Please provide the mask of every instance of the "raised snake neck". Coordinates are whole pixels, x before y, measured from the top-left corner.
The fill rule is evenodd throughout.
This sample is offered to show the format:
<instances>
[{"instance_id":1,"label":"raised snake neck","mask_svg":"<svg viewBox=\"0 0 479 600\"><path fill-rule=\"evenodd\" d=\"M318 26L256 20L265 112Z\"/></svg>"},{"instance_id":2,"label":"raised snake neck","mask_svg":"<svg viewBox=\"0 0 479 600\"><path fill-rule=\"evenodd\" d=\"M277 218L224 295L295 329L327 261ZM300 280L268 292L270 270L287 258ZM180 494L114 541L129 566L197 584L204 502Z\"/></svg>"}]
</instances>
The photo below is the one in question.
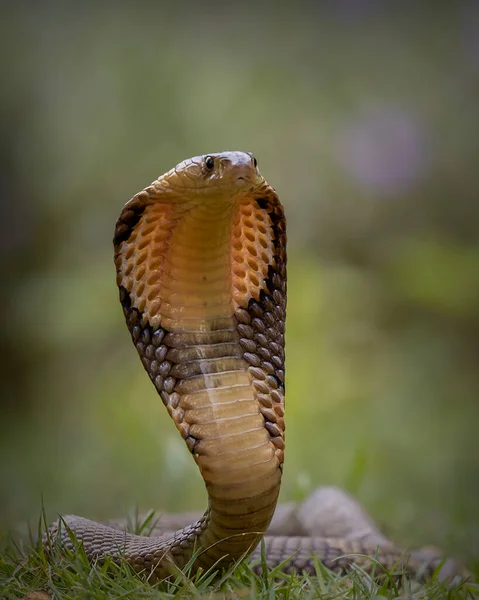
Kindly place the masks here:
<instances>
[{"instance_id":1,"label":"raised snake neck","mask_svg":"<svg viewBox=\"0 0 479 600\"><path fill-rule=\"evenodd\" d=\"M286 302L286 239L284 210L275 191L259 173L254 156L245 152L225 152L187 159L159 178L127 202L116 224L114 239L115 261L121 302L130 334L146 370L200 470L208 493L208 508L201 518L177 531L153 537L136 536L77 516L64 517L64 522L82 544L89 559L123 556L137 570L147 572L153 579L167 577L175 566L182 568L195 555L194 568L226 567L254 550L270 524L278 499L284 456L284 334ZM272 567L292 556L286 569L313 570L315 556L330 568L342 568L353 559L339 557L350 553L371 554L390 567L404 554L387 542L378 549L377 543L364 537L343 540L312 537L265 537L266 558ZM58 530L62 545L73 548L69 533L60 521L49 531L53 536ZM409 568L415 570L421 561L409 559ZM357 558L368 569L369 560Z\"/></svg>"}]
</instances>

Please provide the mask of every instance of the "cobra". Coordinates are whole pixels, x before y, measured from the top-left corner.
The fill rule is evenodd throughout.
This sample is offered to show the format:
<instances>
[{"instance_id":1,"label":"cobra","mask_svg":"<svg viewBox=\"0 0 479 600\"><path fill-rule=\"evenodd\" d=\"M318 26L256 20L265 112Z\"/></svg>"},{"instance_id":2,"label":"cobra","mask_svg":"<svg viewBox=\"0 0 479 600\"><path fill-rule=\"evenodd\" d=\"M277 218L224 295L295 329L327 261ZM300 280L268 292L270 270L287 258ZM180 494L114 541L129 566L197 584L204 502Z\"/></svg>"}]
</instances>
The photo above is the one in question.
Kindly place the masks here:
<instances>
[{"instance_id":1,"label":"cobra","mask_svg":"<svg viewBox=\"0 0 479 600\"><path fill-rule=\"evenodd\" d=\"M137 571L145 571L153 580L169 576L175 567L181 568L194 557L193 569L223 568L254 552L272 520L280 488L285 448L284 395L284 343L286 308L286 223L283 208L277 194L260 173L254 155L244 152L225 152L186 159L133 197L124 207L117 222L114 237L115 262L121 303L130 334L146 371L199 468L208 492L207 512L177 530L146 537L129 534L120 529L75 516L66 517L51 528L51 537L57 535L64 547L74 548L69 531L73 532L90 559L125 558ZM378 533L365 517L349 516L339 509L339 519L326 511L322 517L329 537L319 537L307 534L266 536L264 548L268 565L275 566L288 559L285 570L313 570L316 558L332 569L342 569L354 560L368 570L374 563L366 555L373 556L389 568L398 563L413 573L425 566L431 570L439 559L425 551L405 554ZM344 533L348 518L353 525ZM162 528L170 529L167 518Z\"/></svg>"}]
</instances>

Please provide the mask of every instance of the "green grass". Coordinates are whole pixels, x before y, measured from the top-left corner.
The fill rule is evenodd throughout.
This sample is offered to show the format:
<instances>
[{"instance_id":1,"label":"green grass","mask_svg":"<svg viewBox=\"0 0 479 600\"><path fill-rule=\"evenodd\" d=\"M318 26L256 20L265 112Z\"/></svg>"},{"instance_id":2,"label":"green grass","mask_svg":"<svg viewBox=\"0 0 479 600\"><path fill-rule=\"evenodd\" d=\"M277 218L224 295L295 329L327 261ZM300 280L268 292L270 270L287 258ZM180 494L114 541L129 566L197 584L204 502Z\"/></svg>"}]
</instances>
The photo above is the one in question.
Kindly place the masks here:
<instances>
[{"instance_id":1,"label":"green grass","mask_svg":"<svg viewBox=\"0 0 479 600\"><path fill-rule=\"evenodd\" d=\"M126 562L90 563L80 545L76 544L75 552L57 548L47 557L41 545L31 543L14 542L12 538L5 536L0 542L0 599L5 600L16 600L21 598L67 600L144 599L209 598L213 600L231 600L248 598L261 599L280 598L286 600L319 598L325 600L411 598L429 600L465 600L479 597L479 586L473 583L473 576L464 581L457 579L452 582L441 582L434 576L428 582L420 584L403 576L386 572L378 566L377 573L382 573L381 579L369 575L358 567L353 567L348 573L336 574L326 569L318 561L314 575L289 575L282 572L280 567L269 569L263 559L256 565L246 560L225 572L213 571L192 573L189 566L166 581L151 585L147 577L135 574ZM138 532L147 530L153 518L149 515L147 524L137 521L133 528ZM37 538L41 537L43 526L39 526ZM46 592L43 596L31 593Z\"/></svg>"}]
</instances>

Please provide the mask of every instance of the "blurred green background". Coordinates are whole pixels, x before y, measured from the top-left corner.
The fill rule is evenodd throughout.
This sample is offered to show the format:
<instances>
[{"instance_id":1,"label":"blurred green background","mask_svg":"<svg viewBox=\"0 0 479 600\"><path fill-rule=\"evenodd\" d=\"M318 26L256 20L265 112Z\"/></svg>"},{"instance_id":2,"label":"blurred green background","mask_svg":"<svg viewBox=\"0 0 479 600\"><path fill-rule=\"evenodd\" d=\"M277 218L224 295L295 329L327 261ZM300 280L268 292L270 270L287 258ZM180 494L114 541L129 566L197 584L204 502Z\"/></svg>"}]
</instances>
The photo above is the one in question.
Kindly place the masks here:
<instances>
[{"instance_id":1,"label":"blurred green background","mask_svg":"<svg viewBox=\"0 0 479 600\"><path fill-rule=\"evenodd\" d=\"M479 557L479 367L479 8L477 2L410 2L370 0L333 0L321 2L42 2L3 3L0 27L2 82L0 129L2 149L0 240L2 276L0 522L2 529L39 516L42 494L49 519L61 511L97 518L122 515L133 506L178 510L205 507L202 480L142 369L128 335L117 297L111 243L114 221L130 197L184 157L234 148L255 151L261 170L285 203L289 229L289 313L287 329L287 455L282 500L299 499L321 483L338 484L355 493L392 537L406 544L435 544L464 557Z\"/></svg>"}]
</instances>

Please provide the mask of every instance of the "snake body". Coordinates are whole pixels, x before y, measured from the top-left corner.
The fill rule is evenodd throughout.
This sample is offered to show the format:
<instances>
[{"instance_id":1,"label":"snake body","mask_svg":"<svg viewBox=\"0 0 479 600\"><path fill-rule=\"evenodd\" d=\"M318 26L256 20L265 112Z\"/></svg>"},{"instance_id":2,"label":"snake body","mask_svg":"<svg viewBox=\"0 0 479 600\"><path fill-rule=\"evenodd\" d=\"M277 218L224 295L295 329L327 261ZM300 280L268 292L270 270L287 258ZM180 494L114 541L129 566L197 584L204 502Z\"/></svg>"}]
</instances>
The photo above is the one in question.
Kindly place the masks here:
<instances>
[{"instance_id":1,"label":"snake body","mask_svg":"<svg viewBox=\"0 0 479 600\"><path fill-rule=\"evenodd\" d=\"M283 208L275 190L264 180L251 153L225 152L191 158L176 166L131 199L122 210L114 234L115 261L120 299L130 334L145 369L200 470L208 493L208 510L191 523L173 531L147 537L139 536L76 516L68 516L51 528L51 536L57 535L64 546L74 548L68 529L72 531L90 559L123 556L137 571L145 571L155 579L167 577L175 567L182 567L195 556L193 568L225 567L254 551L270 524L278 499L284 459L284 341L286 306L286 228ZM272 567L292 556L285 569L313 570L315 557L331 568L343 568L354 559L342 555L356 553L375 556L389 568L403 557L403 553L378 534L369 532L348 537L278 536L264 537L267 561ZM407 567L414 571L430 557L422 553L406 556ZM368 568L371 563L365 558L354 558Z\"/></svg>"}]
</instances>

